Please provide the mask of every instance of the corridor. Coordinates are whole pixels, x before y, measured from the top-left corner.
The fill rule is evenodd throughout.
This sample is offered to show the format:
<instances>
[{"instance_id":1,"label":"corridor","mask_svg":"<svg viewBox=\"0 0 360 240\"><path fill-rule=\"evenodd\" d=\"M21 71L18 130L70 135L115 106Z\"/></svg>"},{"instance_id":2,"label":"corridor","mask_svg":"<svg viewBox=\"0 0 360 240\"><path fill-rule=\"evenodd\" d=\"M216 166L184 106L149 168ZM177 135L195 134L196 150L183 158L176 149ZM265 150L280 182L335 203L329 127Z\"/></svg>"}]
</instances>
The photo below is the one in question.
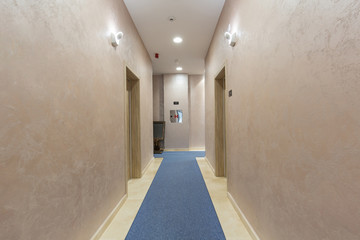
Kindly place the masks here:
<instances>
[{"instance_id":1,"label":"corridor","mask_svg":"<svg viewBox=\"0 0 360 240\"><path fill-rule=\"evenodd\" d=\"M157 238L165 239L194 238L244 240L360 240L360 0L296 0L292 1L276 0L66 0L56 1L34 0L1 0L0 8L0 240L95 240Z\"/></svg>"}]
</instances>

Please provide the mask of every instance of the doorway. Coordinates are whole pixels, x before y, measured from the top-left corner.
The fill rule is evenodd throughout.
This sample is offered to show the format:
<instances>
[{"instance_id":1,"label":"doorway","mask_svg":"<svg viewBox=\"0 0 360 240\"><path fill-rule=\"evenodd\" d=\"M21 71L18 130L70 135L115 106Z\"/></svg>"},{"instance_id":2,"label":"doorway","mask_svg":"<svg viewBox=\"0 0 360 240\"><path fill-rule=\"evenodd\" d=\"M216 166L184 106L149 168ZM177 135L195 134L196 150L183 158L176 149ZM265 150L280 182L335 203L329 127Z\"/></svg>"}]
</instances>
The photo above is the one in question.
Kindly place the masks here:
<instances>
[{"instance_id":1,"label":"doorway","mask_svg":"<svg viewBox=\"0 0 360 240\"><path fill-rule=\"evenodd\" d=\"M141 160L140 129L140 82L138 77L126 66L126 85L125 108L126 141L126 170L127 180L134 178L141 178Z\"/></svg>"},{"instance_id":2,"label":"doorway","mask_svg":"<svg viewBox=\"0 0 360 240\"><path fill-rule=\"evenodd\" d=\"M215 110L215 175L218 177L226 177L226 130L225 109L225 82L226 84L225 75L225 66L215 78Z\"/></svg>"}]
</instances>

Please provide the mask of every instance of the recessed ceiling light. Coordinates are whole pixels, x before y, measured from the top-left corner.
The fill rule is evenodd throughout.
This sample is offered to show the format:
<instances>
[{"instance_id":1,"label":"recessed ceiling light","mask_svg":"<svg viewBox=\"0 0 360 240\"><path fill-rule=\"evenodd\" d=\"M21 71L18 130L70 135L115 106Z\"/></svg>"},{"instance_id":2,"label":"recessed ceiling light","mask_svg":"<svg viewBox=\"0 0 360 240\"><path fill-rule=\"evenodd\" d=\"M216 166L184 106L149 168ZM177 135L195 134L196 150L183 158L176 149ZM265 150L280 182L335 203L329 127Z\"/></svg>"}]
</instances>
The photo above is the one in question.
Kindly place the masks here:
<instances>
[{"instance_id":1,"label":"recessed ceiling light","mask_svg":"<svg viewBox=\"0 0 360 240\"><path fill-rule=\"evenodd\" d=\"M179 66L180 67L176 67L177 72L178 71L182 71L183 69L183 68Z\"/></svg>"},{"instance_id":2,"label":"recessed ceiling light","mask_svg":"<svg viewBox=\"0 0 360 240\"><path fill-rule=\"evenodd\" d=\"M175 37L173 40L174 43L180 43L184 40L180 37Z\"/></svg>"}]
</instances>

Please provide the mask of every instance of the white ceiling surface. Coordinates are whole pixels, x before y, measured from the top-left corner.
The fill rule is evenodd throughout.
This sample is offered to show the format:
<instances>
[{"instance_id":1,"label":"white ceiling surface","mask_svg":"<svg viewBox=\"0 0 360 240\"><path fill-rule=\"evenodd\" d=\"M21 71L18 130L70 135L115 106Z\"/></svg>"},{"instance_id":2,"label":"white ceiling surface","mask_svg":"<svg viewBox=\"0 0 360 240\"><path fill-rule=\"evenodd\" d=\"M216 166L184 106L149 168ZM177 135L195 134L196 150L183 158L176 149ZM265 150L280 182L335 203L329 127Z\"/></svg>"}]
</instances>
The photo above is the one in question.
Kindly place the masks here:
<instances>
[{"instance_id":1,"label":"white ceiling surface","mask_svg":"<svg viewBox=\"0 0 360 240\"><path fill-rule=\"evenodd\" d=\"M177 73L200 74L204 74L204 60L209 46L225 0L124 0L127 7L140 35L151 58L153 63L153 74ZM183 38L182 44L175 44L172 40L175 36L179 36ZM176 66L175 59L179 59L179 65L183 67L183 71L176 71ZM167 19L173 15L176 19L173 23ZM159 53L159 59L155 59L155 53Z\"/></svg>"}]
</instances>

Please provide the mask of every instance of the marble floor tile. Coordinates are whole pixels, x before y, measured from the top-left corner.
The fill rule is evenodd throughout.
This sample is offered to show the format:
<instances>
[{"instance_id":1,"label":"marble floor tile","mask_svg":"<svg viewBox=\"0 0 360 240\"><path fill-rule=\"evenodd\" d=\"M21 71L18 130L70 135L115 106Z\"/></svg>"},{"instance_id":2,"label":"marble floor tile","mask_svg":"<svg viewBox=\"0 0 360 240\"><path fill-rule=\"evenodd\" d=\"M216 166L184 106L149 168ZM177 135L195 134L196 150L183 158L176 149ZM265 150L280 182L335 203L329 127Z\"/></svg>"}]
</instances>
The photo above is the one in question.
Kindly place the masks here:
<instances>
[{"instance_id":1,"label":"marble floor tile","mask_svg":"<svg viewBox=\"0 0 360 240\"><path fill-rule=\"evenodd\" d=\"M125 238L137 213L148 190L152 182L161 163L162 158L155 158L155 159L144 174L141 179L133 179L129 180L128 185L128 196L124 204L114 218L109 226L103 234L99 240L121 240Z\"/></svg>"},{"instance_id":2,"label":"marble floor tile","mask_svg":"<svg viewBox=\"0 0 360 240\"><path fill-rule=\"evenodd\" d=\"M223 229L225 236L227 240L252 240L251 236L250 236L240 218L237 214L230 201L227 196L227 182L226 178L222 177L215 177L215 176L208 164L204 158L196 158L201 171L210 195L213 203L221 225Z\"/></svg>"}]
</instances>

